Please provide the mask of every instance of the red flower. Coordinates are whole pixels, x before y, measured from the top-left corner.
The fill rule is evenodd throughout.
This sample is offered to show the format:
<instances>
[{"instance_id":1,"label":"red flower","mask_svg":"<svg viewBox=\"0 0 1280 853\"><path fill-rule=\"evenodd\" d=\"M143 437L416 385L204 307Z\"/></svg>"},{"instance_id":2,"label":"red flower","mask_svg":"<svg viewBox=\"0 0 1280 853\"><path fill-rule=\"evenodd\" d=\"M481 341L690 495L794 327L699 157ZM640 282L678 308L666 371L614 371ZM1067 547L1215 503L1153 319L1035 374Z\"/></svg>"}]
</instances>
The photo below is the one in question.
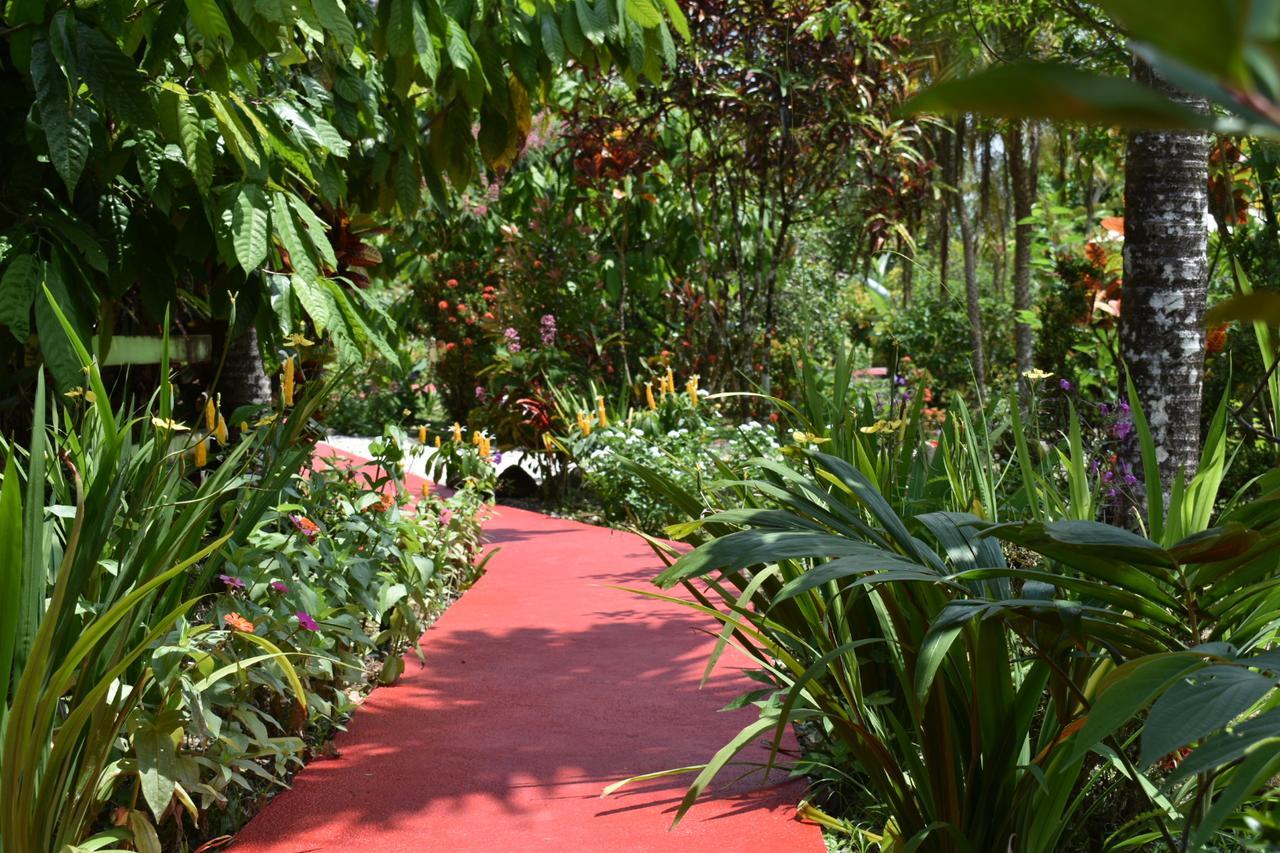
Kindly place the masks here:
<instances>
[{"instance_id":1,"label":"red flower","mask_svg":"<svg viewBox=\"0 0 1280 853\"><path fill-rule=\"evenodd\" d=\"M319 528L317 524L304 516L294 514L289 516L290 520L298 532L302 533L310 542L314 542L319 532Z\"/></svg>"},{"instance_id":2,"label":"red flower","mask_svg":"<svg viewBox=\"0 0 1280 853\"><path fill-rule=\"evenodd\" d=\"M443 311L448 310L449 306L449 302L446 300L440 300L438 304L438 308Z\"/></svg>"},{"instance_id":3,"label":"red flower","mask_svg":"<svg viewBox=\"0 0 1280 853\"><path fill-rule=\"evenodd\" d=\"M456 288L459 283L457 279L451 278L447 280L446 285L450 288Z\"/></svg>"}]
</instances>

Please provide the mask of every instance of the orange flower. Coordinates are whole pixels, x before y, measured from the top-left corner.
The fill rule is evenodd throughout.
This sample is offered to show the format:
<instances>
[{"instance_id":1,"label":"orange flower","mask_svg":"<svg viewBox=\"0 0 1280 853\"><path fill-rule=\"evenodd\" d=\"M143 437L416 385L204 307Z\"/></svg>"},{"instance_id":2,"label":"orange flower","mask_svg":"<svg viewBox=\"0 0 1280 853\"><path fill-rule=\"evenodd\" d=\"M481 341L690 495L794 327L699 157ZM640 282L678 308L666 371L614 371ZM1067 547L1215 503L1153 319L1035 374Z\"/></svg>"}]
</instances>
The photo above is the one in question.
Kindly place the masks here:
<instances>
[{"instance_id":1,"label":"orange flower","mask_svg":"<svg viewBox=\"0 0 1280 853\"><path fill-rule=\"evenodd\" d=\"M246 633L253 633L255 629L255 625L250 621L236 612L232 612L224 616L223 620L226 625L233 630Z\"/></svg>"},{"instance_id":2,"label":"orange flower","mask_svg":"<svg viewBox=\"0 0 1280 853\"><path fill-rule=\"evenodd\" d=\"M1108 254L1105 248L1099 244L1092 241L1086 244L1084 252L1086 257L1091 263L1100 268L1105 267L1108 259Z\"/></svg>"},{"instance_id":3,"label":"orange flower","mask_svg":"<svg viewBox=\"0 0 1280 853\"><path fill-rule=\"evenodd\" d=\"M1229 324L1221 324L1210 331L1207 337L1206 344L1206 351L1209 353L1220 353L1225 348Z\"/></svg>"}]
</instances>

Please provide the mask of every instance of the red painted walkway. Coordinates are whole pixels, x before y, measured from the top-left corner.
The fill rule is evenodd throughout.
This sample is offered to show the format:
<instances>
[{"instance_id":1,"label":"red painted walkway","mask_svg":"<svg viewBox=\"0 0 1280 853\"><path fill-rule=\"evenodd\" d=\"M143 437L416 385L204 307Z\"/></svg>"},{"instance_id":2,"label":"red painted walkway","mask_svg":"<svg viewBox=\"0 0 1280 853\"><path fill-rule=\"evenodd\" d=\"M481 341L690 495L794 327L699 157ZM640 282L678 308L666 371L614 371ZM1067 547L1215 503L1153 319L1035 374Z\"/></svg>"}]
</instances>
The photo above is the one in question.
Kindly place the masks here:
<instances>
[{"instance_id":1,"label":"red painted walkway","mask_svg":"<svg viewBox=\"0 0 1280 853\"><path fill-rule=\"evenodd\" d=\"M647 589L659 563L639 537L500 506L486 528L498 550L485 575L424 637L425 668L411 655L400 684L373 691L337 742L340 758L313 762L241 832L231 850L241 853L452 851L610 851L706 851L740 853L825 850L819 829L793 819L804 785L775 772L764 789L758 776L729 787L733 771L671 831L672 810L692 777L683 775L600 798L605 785L632 775L704 762L754 715L754 711L716 712L751 684L733 668L746 659L727 651L720 673L701 691L697 686L712 641L703 630L716 626L690 611L610 588L613 584ZM742 753L743 760L762 761L764 747Z\"/></svg>"}]
</instances>

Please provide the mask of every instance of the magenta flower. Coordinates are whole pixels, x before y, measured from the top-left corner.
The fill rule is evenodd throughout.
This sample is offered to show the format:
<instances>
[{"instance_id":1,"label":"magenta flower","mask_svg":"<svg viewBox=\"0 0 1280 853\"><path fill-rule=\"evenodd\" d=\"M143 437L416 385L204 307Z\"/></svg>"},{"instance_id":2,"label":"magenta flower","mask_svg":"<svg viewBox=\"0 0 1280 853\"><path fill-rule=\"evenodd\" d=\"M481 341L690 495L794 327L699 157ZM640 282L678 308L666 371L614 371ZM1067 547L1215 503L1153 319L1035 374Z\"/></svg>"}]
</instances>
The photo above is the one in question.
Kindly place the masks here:
<instances>
[{"instance_id":1,"label":"magenta flower","mask_svg":"<svg viewBox=\"0 0 1280 853\"><path fill-rule=\"evenodd\" d=\"M319 626L312 616L305 611L299 610L296 615L300 625L303 629L314 632L319 630Z\"/></svg>"},{"instance_id":2,"label":"magenta flower","mask_svg":"<svg viewBox=\"0 0 1280 853\"><path fill-rule=\"evenodd\" d=\"M245 582L240 578L223 574L219 574L219 580L229 588L240 589L245 589Z\"/></svg>"},{"instance_id":3,"label":"magenta flower","mask_svg":"<svg viewBox=\"0 0 1280 853\"><path fill-rule=\"evenodd\" d=\"M279 593L288 593L288 586L283 582L279 580L275 580L270 583L271 589Z\"/></svg>"},{"instance_id":4,"label":"magenta flower","mask_svg":"<svg viewBox=\"0 0 1280 853\"><path fill-rule=\"evenodd\" d=\"M520 337L518 331L511 327L504 329L503 335L507 342L507 347L509 351L513 353L520 352L521 348Z\"/></svg>"},{"instance_id":5,"label":"magenta flower","mask_svg":"<svg viewBox=\"0 0 1280 853\"><path fill-rule=\"evenodd\" d=\"M555 341L557 333L557 324L556 317L549 313L542 316L540 322L540 329L541 339L544 346L551 346Z\"/></svg>"},{"instance_id":6,"label":"magenta flower","mask_svg":"<svg viewBox=\"0 0 1280 853\"><path fill-rule=\"evenodd\" d=\"M452 510L446 508L441 511L439 515L439 521L442 526L449 526L452 520L453 516Z\"/></svg>"}]
</instances>

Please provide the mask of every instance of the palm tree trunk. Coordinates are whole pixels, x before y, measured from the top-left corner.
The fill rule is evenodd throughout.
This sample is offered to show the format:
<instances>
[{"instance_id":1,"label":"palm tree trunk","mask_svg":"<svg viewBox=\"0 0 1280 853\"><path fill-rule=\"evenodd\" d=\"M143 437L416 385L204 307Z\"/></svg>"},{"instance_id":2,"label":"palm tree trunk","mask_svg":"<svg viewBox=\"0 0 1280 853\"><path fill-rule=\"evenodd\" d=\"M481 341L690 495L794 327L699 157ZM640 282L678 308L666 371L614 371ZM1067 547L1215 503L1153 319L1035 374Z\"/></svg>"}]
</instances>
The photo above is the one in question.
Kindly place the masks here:
<instances>
[{"instance_id":1,"label":"palm tree trunk","mask_svg":"<svg viewBox=\"0 0 1280 853\"><path fill-rule=\"evenodd\" d=\"M977 393L981 396L985 389L985 379L982 323L979 286L977 276L977 254L976 239L972 212L968 210L964 191L966 130L965 120L962 116L956 130L957 163L954 199L956 221L961 235L967 316L969 323L971 350L971 363L975 379Z\"/></svg>"},{"instance_id":2,"label":"palm tree trunk","mask_svg":"<svg viewBox=\"0 0 1280 853\"><path fill-rule=\"evenodd\" d=\"M217 381L216 391L221 394L223 410L229 418L241 406L269 406L273 397L271 383L264 370L256 327L251 324L237 335L221 321L215 327L214 348L215 356L225 350L225 355Z\"/></svg>"},{"instance_id":3,"label":"palm tree trunk","mask_svg":"<svg viewBox=\"0 0 1280 853\"><path fill-rule=\"evenodd\" d=\"M1015 323L1015 359L1019 376L1033 368L1033 331L1031 325L1022 321L1023 313L1032 309L1031 290L1031 246L1033 238L1033 225L1027 221L1032 213L1038 179L1038 146L1034 142L1035 127L1019 120L1012 124L1006 133L1007 153L1013 193L1014 241L1013 284L1013 307L1018 319ZM1019 381L1025 400L1028 383Z\"/></svg>"},{"instance_id":4,"label":"palm tree trunk","mask_svg":"<svg viewBox=\"0 0 1280 853\"><path fill-rule=\"evenodd\" d=\"M1207 291L1207 178L1208 136L1201 132L1142 131L1130 133L1126 146L1124 279L1120 331L1121 351L1151 427L1166 496L1178 471L1190 474L1196 469L1200 446L1200 421L1204 350L1203 321ZM1194 109L1207 110L1207 103L1171 87L1142 62L1135 62L1133 78Z\"/></svg>"}]
</instances>

